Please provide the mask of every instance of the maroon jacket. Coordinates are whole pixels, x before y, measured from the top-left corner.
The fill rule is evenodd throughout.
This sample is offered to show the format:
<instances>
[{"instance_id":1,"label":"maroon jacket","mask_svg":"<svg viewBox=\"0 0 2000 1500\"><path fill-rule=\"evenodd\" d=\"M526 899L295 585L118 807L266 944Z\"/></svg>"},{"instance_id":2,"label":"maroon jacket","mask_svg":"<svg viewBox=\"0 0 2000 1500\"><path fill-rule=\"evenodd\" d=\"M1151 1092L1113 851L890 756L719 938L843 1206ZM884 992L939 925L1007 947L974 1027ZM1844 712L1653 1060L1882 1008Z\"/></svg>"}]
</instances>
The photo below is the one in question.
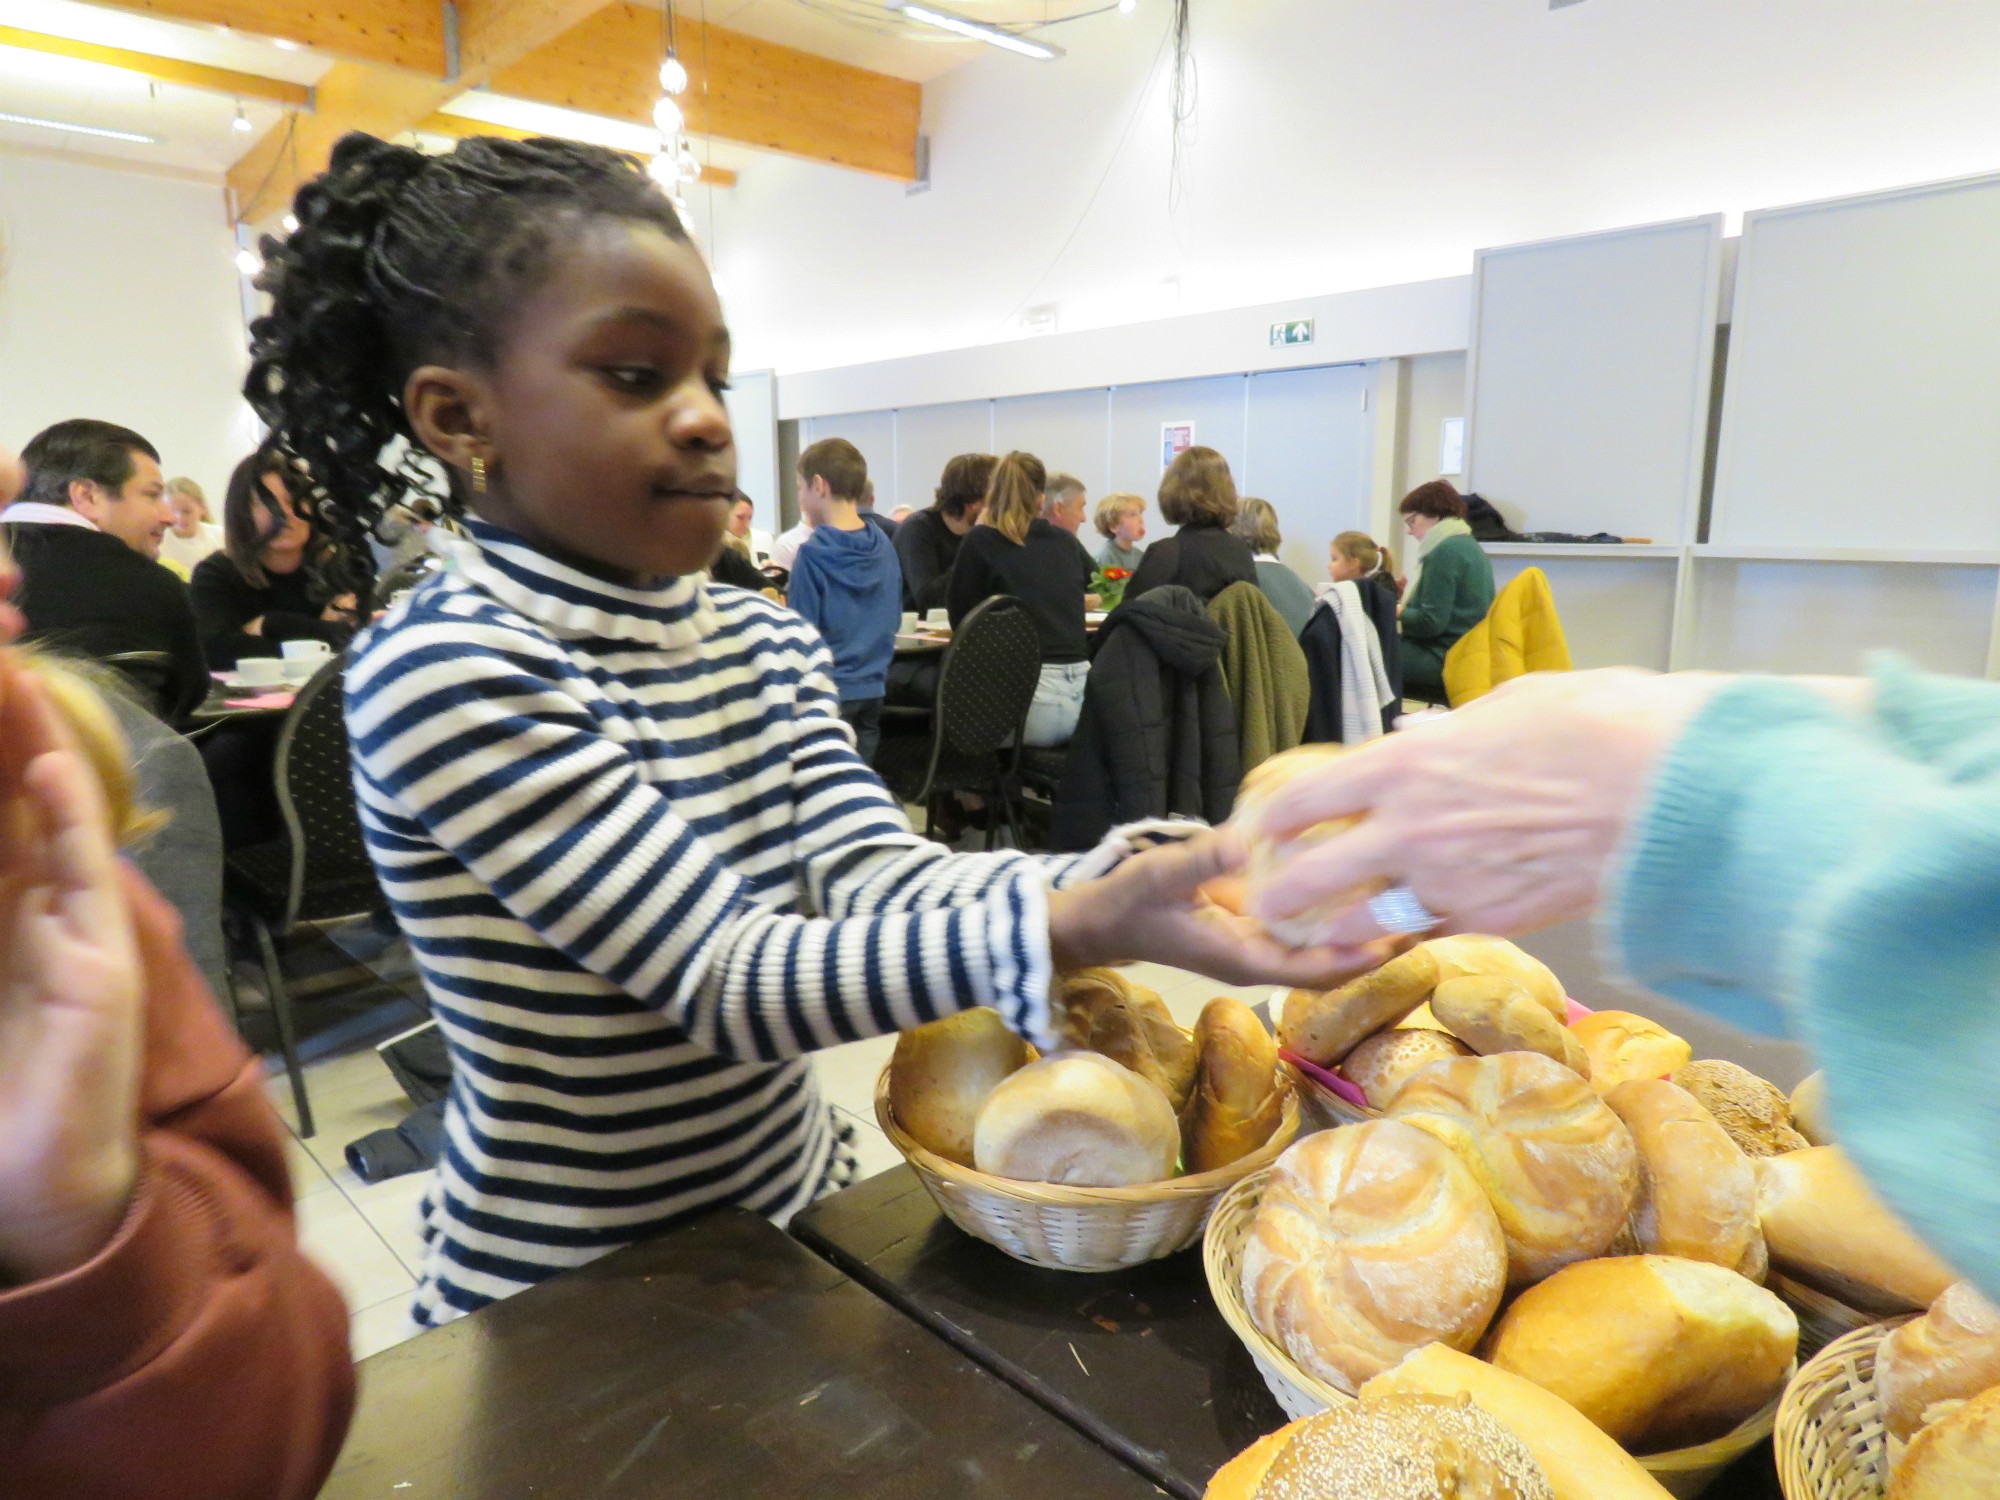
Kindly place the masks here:
<instances>
[{"instance_id":1,"label":"maroon jacket","mask_svg":"<svg viewBox=\"0 0 2000 1500\"><path fill-rule=\"evenodd\" d=\"M0 1292L0 1495L7 1499L304 1500L319 1490L345 1435L355 1397L346 1308L334 1287L297 1245L281 1126L263 1094L262 1070L221 1015L181 945L177 915L129 868L126 883L147 980L146 1052L142 1082L142 1176L126 1219L114 1239L89 1263L56 1279Z\"/></svg>"}]
</instances>

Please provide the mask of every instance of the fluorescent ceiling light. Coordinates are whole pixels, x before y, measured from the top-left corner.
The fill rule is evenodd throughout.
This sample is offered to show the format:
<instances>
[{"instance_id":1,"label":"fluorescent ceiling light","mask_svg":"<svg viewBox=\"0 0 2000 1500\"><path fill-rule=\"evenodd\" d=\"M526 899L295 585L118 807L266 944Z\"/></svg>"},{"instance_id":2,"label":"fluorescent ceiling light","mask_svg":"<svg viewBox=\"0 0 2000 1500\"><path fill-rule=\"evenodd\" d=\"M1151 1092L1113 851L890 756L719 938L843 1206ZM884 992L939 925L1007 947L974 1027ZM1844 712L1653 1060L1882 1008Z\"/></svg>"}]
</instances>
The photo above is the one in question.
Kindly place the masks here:
<instances>
[{"instance_id":1,"label":"fluorescent ceiling light","mask_svg":"<svg viewBox=\"0 0 2000 1500\"><path fill-rule=\"evenodd\" d=\"M153 145L161 144L160 138L145 134L4 112L0 112L0 124L12 124L140 144Z\"/></svg>"},{"instance_id":2,"label":"fluorescent ceiling light","mask_svg":"<svg viewBox=\"0 0 2000 1500\"><path fill-rule=\"evenodd\" d=\"M1024 37L969 18L905 0L896 7L910 19L1039 60L1052 60L1064 56L1063 49L1052 44Z\"/></svg>"},{"instance_id":3,"label":"fluorescent ceiling light","mask_svg":"<svg viewBox=\"0 0 2000 1500\"><path fill-rule=\"evenodd\" d=\"M486 123L605 146L615 150L648 155L659 151L659 131L654 127L474 89L443 105L439 112Z\"/></svg>"}]
</instances>

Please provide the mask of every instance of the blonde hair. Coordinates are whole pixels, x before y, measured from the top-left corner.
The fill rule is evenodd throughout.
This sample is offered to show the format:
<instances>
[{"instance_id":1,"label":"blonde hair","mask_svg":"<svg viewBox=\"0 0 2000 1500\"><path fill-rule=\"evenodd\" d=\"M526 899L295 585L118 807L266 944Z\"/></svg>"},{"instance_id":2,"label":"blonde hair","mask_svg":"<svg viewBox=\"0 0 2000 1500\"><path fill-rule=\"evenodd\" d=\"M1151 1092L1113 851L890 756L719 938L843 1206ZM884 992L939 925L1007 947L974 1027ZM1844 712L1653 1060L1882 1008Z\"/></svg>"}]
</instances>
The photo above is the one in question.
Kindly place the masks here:
<instances>
[{"instance_id":1,"label":"blonde hair","mask_svg":"<svg viewBox=\"0 0 2000 1500\"><path fill-rule=\"evenodd\" d=\"M1162 519L1176 526L1197 522L1207 522L1227 527L1235 520L1239 502L1234 482L1225 458L1216 449L1195 445L1177 455L1164 474L1158 491Z\"/></svg>"},{"instance_id":2,"label":"blonde hair","mask_svg":"<svg viewBox=\"0 0 2000 1500\"><path fill-rule=\"evenodd\" d=\"M1371 536L1360 531L1344 531L1333 538L1333 546L1343 555L1360 566L1363 577L1373 576L1382 566L1382 552Z\"/></svg>"},{"instance_id":3,"label":"blonde hair","mask_svg":"<svg viewBox=\"0 0 2000 1500\"><path fill-rule=\"evenodd\" d=\"M1282 541L1274 507L1261 498L1249 497L1242 500L1238 516L1232 528L1235 534L1250 546L1253 552L1275 554Z\"/></svg>"},{"instance_id":4,"label":"blonde hair","mask_svg":"<svg viewBox=\"0 0 2000 1500\"><path fill-rule=\"evenodd\" d=\"M1124 515L1143 511L1145 504L1143 497L1129 492L1117 492L1102 497L1095 509L1092 523L1100 535L1107 539L1113 538L1119 523Z\"/></svg>"},{"instance_id":5,"label":"blonde hair","mask_svg":"<svg viewBox=\"0 0 2000 1500\"><path fill-rule=\"evenodd\" d=\"M128 847L156 833L167 821L165 814L142 807L127 740L103 694L122 690L107 678L98 681L98 670L87 664L54 658L29 648L14 647L16 663L42 686L104 793L112 836L121 847Z\"/></svg>"},{"instance_id":6,"label":"blonde hair","mask_svg":"<svg viewBox=\"0 0 2000 1500\"><path fill-rule=\"evenodd\" d=\"M1030 453L1015 450L1002 458L996 466L987 487L982 519L1016 544L1023 543L1033 521L1039 517L1047 481L1045 467L1039 459Z\"/></svg>"}]
</instances>

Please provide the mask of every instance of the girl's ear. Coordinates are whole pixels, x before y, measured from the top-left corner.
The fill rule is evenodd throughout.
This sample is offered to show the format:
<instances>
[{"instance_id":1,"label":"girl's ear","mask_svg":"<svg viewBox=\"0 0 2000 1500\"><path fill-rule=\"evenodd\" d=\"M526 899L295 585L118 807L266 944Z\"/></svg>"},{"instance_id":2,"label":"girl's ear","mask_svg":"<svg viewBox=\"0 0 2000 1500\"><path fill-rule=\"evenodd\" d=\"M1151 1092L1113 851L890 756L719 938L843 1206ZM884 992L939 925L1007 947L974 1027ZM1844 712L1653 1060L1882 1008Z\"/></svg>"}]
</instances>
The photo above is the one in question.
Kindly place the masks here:
<instances>
[{"instance_id":1,"label":"girl's ear","mask_svg":"<svg viewBox=\"0 0 2000 1500\"><path fill-rule=\"evenodd\" d=\"M460 472L470 472L475 456L492 466L496 456L491 437L492 401L484 383L473 372L427 364L413 371L406 382L403 398L406 415L419 443L442 461Z\"/></svg>"}]
</instances>

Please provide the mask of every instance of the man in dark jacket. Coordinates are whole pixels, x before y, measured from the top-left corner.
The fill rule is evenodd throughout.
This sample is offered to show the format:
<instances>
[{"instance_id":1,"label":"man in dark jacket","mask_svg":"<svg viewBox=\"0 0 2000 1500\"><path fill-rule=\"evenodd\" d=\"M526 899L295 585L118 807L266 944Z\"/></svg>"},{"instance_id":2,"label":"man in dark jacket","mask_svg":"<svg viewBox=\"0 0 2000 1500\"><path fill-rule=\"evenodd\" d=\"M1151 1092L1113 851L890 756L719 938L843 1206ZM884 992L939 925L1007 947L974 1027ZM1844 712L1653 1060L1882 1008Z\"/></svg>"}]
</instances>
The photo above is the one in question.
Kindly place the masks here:
<instances>
[{"instance_id":1,"label":"man in dark jacket","mask_svg":"<svg viewBox=\"0 0 2000 1500\"><path fill-rule=\"evenodd\" d=\"M1096 639L1082 714L1072 740L1052 816L1051 840L1058 850L1092 848L1113 826L1143 818L1181 814L1219 823L1230 815L1241 773L1234 709L1223 679L1221 660L1226 638L1195 593L1171 584L1122 605L1107 618Z\"/></svg>"}]
</instances>

